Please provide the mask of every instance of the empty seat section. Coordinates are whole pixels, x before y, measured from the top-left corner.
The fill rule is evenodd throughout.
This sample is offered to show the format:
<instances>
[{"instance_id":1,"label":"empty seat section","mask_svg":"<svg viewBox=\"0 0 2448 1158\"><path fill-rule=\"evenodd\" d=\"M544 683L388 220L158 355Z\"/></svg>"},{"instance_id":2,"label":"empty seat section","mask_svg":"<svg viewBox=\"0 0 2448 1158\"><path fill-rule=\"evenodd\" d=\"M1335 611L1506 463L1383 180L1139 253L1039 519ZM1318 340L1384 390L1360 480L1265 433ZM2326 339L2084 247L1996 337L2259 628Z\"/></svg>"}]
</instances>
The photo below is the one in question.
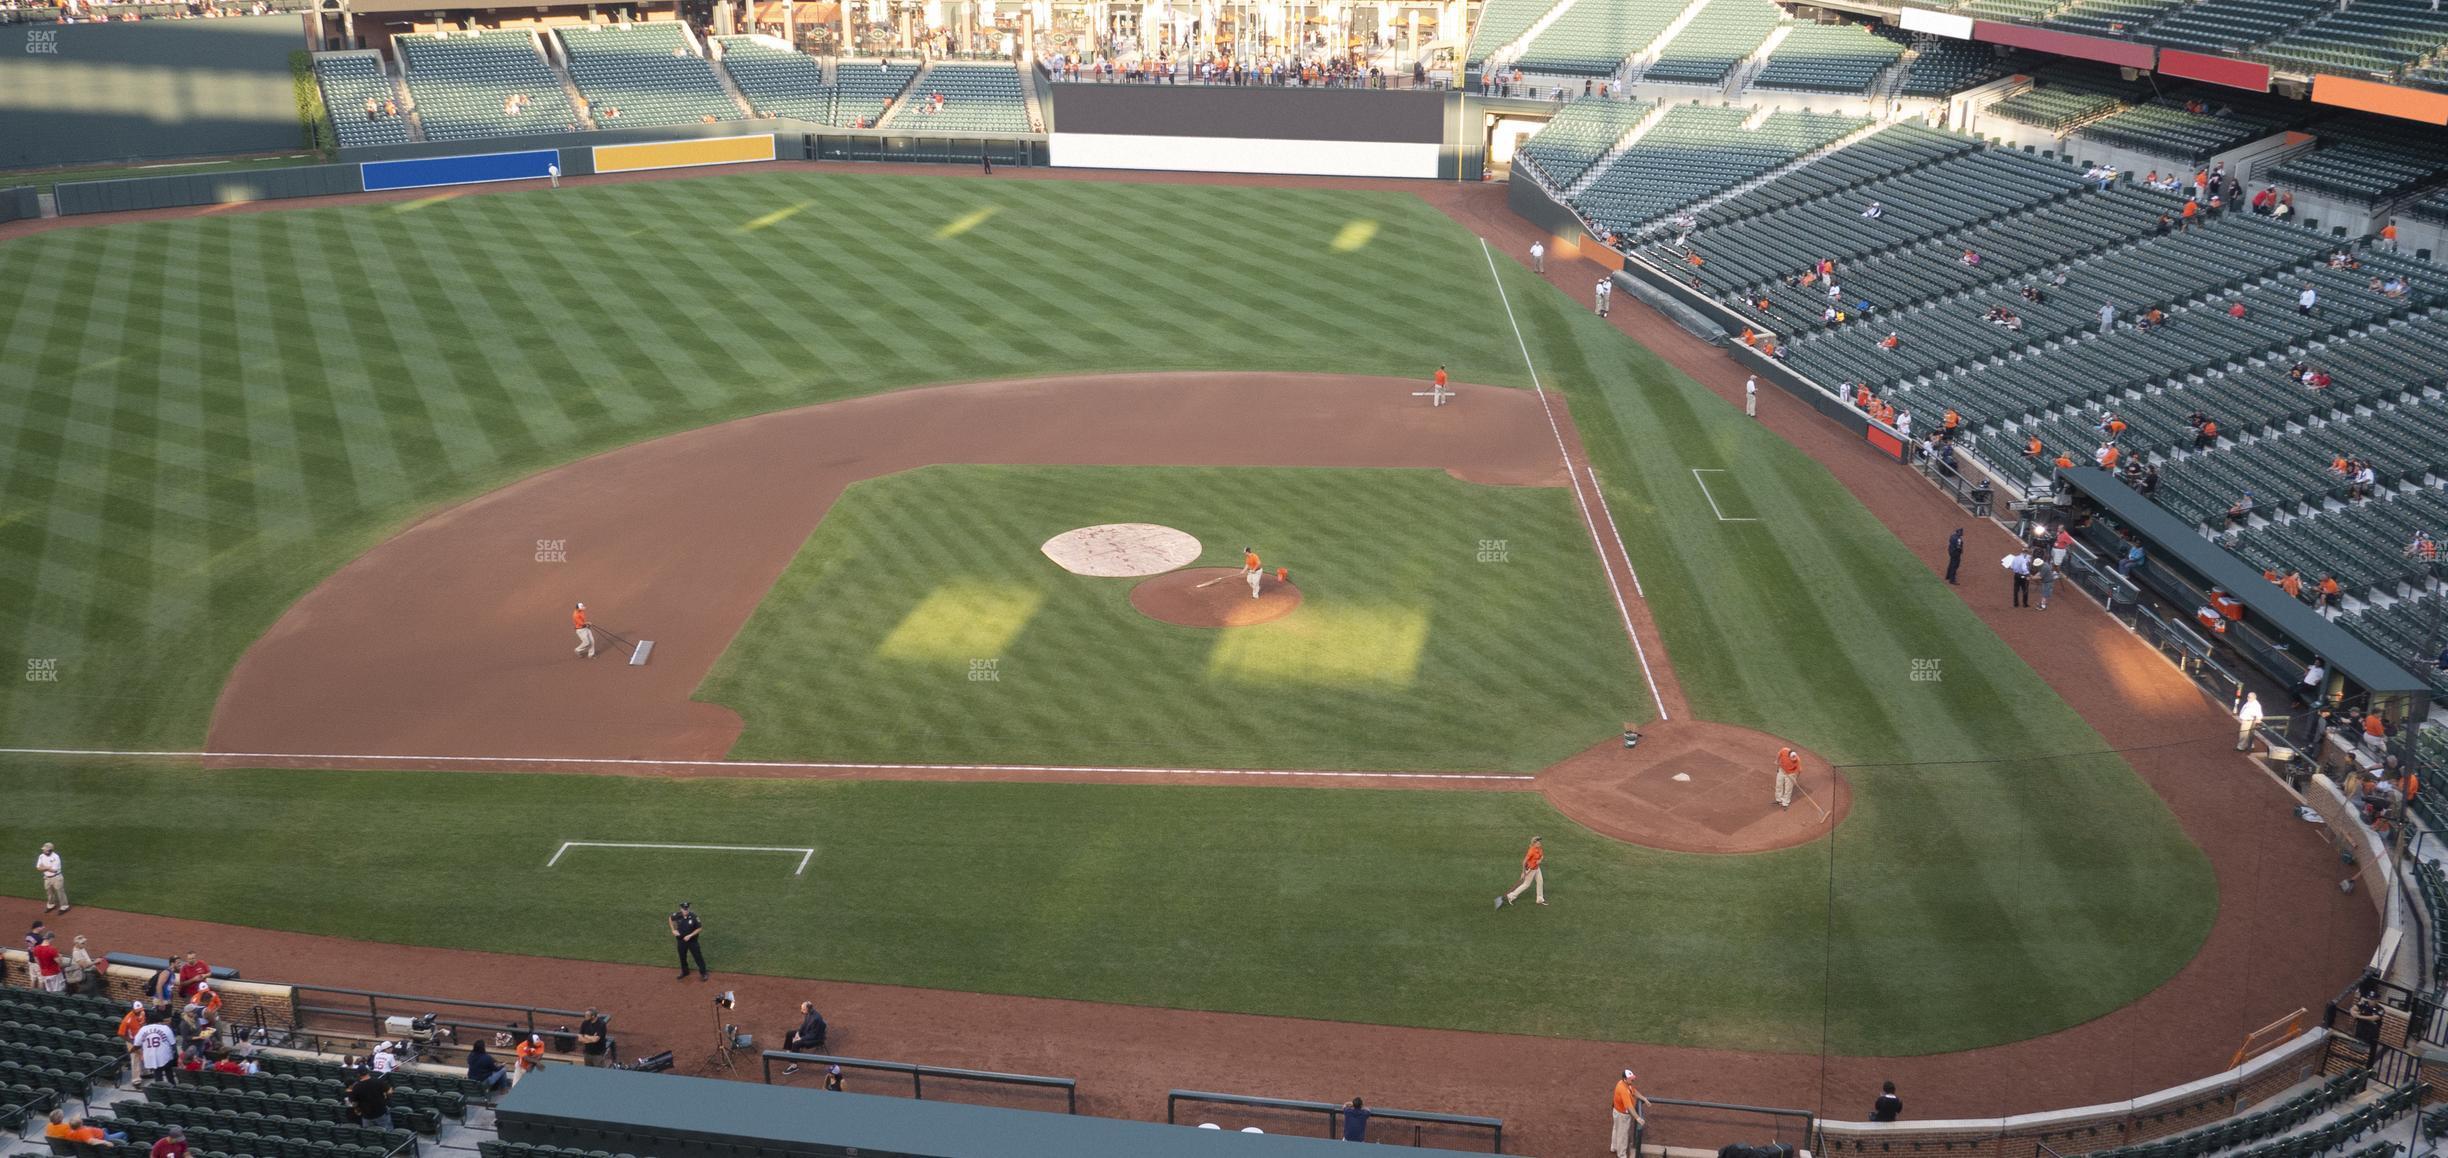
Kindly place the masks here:
<instances>
[{"instance_id":1,"label":"empty seat section","mask_svg":"<svg viewBox=\"0 0 2448 1158\"><path fill-rule=\"evenodd\" d=\"M1574 181L1655 108L1654 104L1584 97L1570 103L1519 147L1517 157L1530 163L1554 189L1564 189Z\"/></svg>"},{"instance_id":2,"label":"empty seat section","mask_svg":"<svg viewBox=\"0 0 2448 1158\"><path fill-rule=\"evenodd\" d=\"M833 94L819 61L775 42L752 36L719 37L721 64L758 113L825 124L832 124Z\"/></svg>"},{"instance_id":3,"label":"empty seat section","mask_svg":"<svg viewBox=\"0 0 2448 1158\"><path fill-rule=\"evenodd\" d=\"M2017 66L2018 58L2011 54L2001 55L1992 45L1935 37L1921 37L1917 41L1904 78L1898 89L1899 95L1929 97L1944 96L1993 81L2010 73Z\"/></svg>"},{"instance_id":4,"label":"empty seat section","mask_svg":"<svg viewBox=\"0 0 2448 1158\"><path fill-rule=\"evenodd\" d=\"M2448 15L2432 7L2429 0L2356 0L2325 13L2248 55L2282 69L2315 73L2324 72L2386 76L2435 53L2448 41Z\"/></svg>"},{"instance_id":5,"label":"empty seat section","mask_svg":"<svg viewBox=\"0 0 2448 1158\"><path fill-rule=\"evenodd\" d=\"M1805 24L1794 27L1778 45L1752 83L1759 88L1842 93L1865 93L1883 70L1894 64L1903 54L1903 45L1854 25Z\"/></svg>"},{"instance_id":6,"label":"empty seat section","mask_svg":"<svg viewBox=\"0 0 2448 1158\"><path fill-rule=\"evenodd\" d=\"M709 62L697 55L684 27L674 21L628 25L563 27L555 30L573 77L598 124L606 126L650 126L735 120L744 114L724 89Z\"/></svg>"},{"instance_id":7,"label":"empty seat section","mask_svg":"<svg viewBox=\"0 0 2448 1158\"><path fill-rule=\"evenodd\" d=\"M1780 10L1767 0L1706 0L1690 22L1662 48L1657 59L1641 75L1644 83L1719 84L1766 40L1781 18Z\"/></svg>"},{"instance_id":8,"label":"empty seat section","mask_svg":"<svg viewBox=\"0 0 2448 1158\"><path fill-rule=\"evenodd\" d=\"M916 74L916 68L906 62L845 60L837 63L835 71L836 101L834 124L874 126L887 107L909 87Z\"/></svg>"},{"instance_id":9,"label":"empty seat section","mask_svg":"<svg viewBox=\"0 0 2448 1158\"><path fill-rule=\"evenodd\" d=\"M1529 72L1598 77L1613 75L1628 58L1647 49L1684 10L1682 0L1580 0L1567 9L1525 46L1518 65Z\"/></svg>"},{"instance_id":10,"label":"empty seat section","mask_svg":"<svg viewBox=\"0 0 2448 1158\"><path fill-rule=\"evenodd\" d=\"M1472 64L1483 64L1491 56L1519 39L1554 6L1554 0L1488 0L1481 11L1469 43L1467 59Z\"/></svg>"},{"instance_id":11,"label":"empty seat section","mask_svg":"<svg viewBox=\"0 0 2448 1158\"><path fill-rule=\"evenodd\" d=\"M403 143L411 139L405 112L394 108L394 115L381 115L386 104L396 106L395 90L377 52L317 53L312 65L341 148ZM369 113L367 103L372 102L375 112Z\"/></svg>"},{"instance_id":12,"label":"empty seat section","mask_svg":"<svg viewBox=\"0 0 2448 1158\"><path fill-rule=\"evenodd\" d=\"M1624 234L1683 205L1718 192L1829 143L1865 125L1863 119L1783 112L1771 115L1754 131L1741 128L1751 110L1687 105L1674 108L1619 156L1575 200L1576 207L1606 230Z\"/></svg>"},{"instance_id":13,"label":"empty seat section","mask_svg":"<svg viewBox=\"0 0 2448 1158\"><path fill-rule=\"evenodd\" d=\"M512 134L575 131L590 126L571 107L562 82L541 56L533 33L524 31L420 33L393 39L402 55L409 87L427 140L453 140Z\"/></svg>"},{"instance_id":14,"label":"empty seat section","mask_svg":"<svg viewBox=\"0 0 2448 1158\"><path fill-rule=\"evenodd\" d=\"M931 131L1021 133L1031 132L1030 119L1015 66L1005 63L942 62L930 68L891 123L896 127ZM942 97L940 110L929 98Z\"/></svg>"}]
</instances>

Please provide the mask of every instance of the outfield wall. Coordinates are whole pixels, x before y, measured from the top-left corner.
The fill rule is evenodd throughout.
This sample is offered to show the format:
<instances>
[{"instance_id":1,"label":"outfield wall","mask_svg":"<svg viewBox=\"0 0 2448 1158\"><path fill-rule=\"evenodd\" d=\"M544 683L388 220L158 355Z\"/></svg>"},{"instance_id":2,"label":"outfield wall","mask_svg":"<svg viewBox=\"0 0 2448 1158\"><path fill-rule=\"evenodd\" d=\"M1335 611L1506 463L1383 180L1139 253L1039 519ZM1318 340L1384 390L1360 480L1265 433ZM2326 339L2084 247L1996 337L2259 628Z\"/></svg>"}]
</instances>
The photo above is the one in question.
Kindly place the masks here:
<instances>
[{"instance_id":1,"label":"outfield wall","mask_svg":"<svg viewBox=\"0 0 2448 1158\"><path fill-rule=\"evenodd\" d=\"M25 25L0 28L0 158L0 167L32 167L300 149L302 140L288 54L305 47L298 17L291 15L200 20Z\"/></svg>"},{"instance_id":2,"label":"outfield wall","mask_svg":"<svg viewBox=\"0 0 2448 1158\"><path fill-rule=\"evenodd\" d=\"M39 192L36 187L26 186L0 189L0 222L35 218L40 216Z\"/></svg>"},{"instance_id":3,"label":"outfield wall","mask_svg":"<svg viewBox=\"0 0 2448 1158\"><path fill-rule=\"evenodd\" d=\"M341 164L268 168L249 171L59 183L54 189L58 212L61 216L143 210L354 193L361 191L357 166Z\"/></svg>"},{"instance_id":4,"label":"outfield wall","mask_svg":"<svg viewBox=\"0 0 2448 1158\"><path fill-rule=\"evenodd\" d=\"M1059 167L1380 177L1432 179L1451 174L1448 94L1440 91L1323 89L1195 85L1165 86L1054 84L1054 130L1049 139L1050 164Z\"/></svg>"}]
</instances>

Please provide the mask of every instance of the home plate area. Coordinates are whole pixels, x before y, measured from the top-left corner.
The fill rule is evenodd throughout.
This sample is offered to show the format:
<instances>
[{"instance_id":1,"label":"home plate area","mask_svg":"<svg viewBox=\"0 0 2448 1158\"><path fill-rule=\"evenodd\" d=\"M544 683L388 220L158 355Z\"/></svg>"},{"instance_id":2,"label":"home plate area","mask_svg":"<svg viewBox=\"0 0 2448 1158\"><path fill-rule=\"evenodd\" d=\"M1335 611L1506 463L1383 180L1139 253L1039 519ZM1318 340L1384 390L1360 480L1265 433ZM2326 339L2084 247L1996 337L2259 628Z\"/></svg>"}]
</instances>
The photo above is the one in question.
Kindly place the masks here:
<instances>
[{"instance_id":1,"label":"home plate area","mask_svg":"<svg viewBox=\"0 0 2448 1158\"><path fill-rule=\"evenodd\" d=\"M1850 810L1850 787L1827 761L1795 745L1803 760L1799 787L1789 808L1773 803L1773 772L1777 751L1787 742L1749 729L1703 721L1673 720L1642 729L1637 747L1626 749L1620 739L1610 739L1550 768L1539 776L1540 789L1561 812L1602 833L1634 843L1673 851L1729 853L1760 852L1802 844L1829 834Z\"/></svg>"}]
</instances>

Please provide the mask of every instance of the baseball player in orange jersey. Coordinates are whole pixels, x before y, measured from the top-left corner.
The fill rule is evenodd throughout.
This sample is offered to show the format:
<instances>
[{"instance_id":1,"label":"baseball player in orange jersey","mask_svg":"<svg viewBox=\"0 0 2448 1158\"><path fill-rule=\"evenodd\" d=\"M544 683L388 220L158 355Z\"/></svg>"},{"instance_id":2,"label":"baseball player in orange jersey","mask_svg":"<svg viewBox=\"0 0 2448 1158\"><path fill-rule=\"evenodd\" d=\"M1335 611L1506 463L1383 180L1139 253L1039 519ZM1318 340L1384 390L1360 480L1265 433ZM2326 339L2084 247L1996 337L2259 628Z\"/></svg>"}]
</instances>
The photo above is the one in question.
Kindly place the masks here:
<instances>
[{"instance_id":1,"label":"baseball player in orange jersey","mask_svg":"<svg viewBox=\"0 0 2448 1158\"><path fill-rule=\"evenodd\" d=\"M1542 838L1534 836L1524 857L1522 874L1517 884L1511 891L1496 898L1495 907L1499 909L1516 900L1524 891L1533 890L1535 902L1540 905L1547 905L1543 893L1543 849Z\"/></svg>"},{"instance_id":2,"label":"baseball player in orange jersey","mask_svg":"<svg viewBox=\"0 0 2448 1158\"><path fill-rule=\"evenodd\" d=\"M1245 554L1243 572L1251 590L1253 599L1259 598L1261 584L1264 572L1259 555L1255 552L1254 547L1245 547Z\"/></svg>"},{"instance_id":3,"label":"baseball player in orange jersey","mask_svg":"<svg viewBox=\"0 0 2448 1158\"><path fill-rule=\"evenodd\" d=\"M1774 800L1779 808L1789 807L1796 787L1801 766L1797 752L1791 746L1783 746L1778 753L1774 787Z\"/></svg>"},{"instance_id":4,"label":"baseball player in orange jersey","mask_svg":"<svg viewBox=\"0 0 2448 1158\"><path fill-rule=\"evenodd\" d=\"M572 618L578 643L573 652L582 657L593 657L596 653L596 645L595 634L589 623L585 605L581 602L576 604Z\"/></svg>"}]
</instances>

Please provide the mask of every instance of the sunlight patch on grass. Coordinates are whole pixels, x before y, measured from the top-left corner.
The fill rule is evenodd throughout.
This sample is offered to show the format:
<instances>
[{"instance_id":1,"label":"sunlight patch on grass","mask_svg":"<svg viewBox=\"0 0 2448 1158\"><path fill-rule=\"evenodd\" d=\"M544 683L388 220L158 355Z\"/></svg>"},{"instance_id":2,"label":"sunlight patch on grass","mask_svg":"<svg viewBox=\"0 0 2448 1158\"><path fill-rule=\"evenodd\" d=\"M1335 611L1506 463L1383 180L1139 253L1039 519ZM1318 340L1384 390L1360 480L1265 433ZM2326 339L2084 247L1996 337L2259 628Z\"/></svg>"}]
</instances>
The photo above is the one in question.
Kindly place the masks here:
<instances>
[{"instance_id":1,"label":"sunlight patch on grass","mask_svg":"<svg viewBox=\"0 0 2448 1158\"><path fill-rule=\"evenodd\" d=\"M961 236L980 226L999 212L1000 206L987 206L963 215L947 223L935 231L934 236L937 240L947 240Z\"/></svg>"},{"instance_id":2,"label":"sunlight patch on grass","mask_svg":"<svg viewBox=\"0 0 2448 1158\"><path fill-rule=\"evenodd\" d=\"M1415 681L1428 634L1429 616L1423 608L1379 605L1305 608L1286 619L1263 627L1234 629L1221 635L1208 661L1208 675L1214 680L1250 683L1299 683L1329 685L1373 685L1390 688L1408 687Z\"/></svg>"},{"instance_id":3,"label":"sunlight patch on grass","mask_svg":"<svg viewBox=\"0 0 2448 1158\"><path fill-rule=\"evenodd\" d=\"M933 589L879 644L876 654L882 658L920 662L957 662L998 657L1034 617L1044 599L1042 592L1020 587L955 580Z\"/></svg>"},{"instance_id":4,"label":"sunlight patch on grass","mask_svg":"<svg viewBox=\"0 0 2448 1158\"><path fill-rule=\"evenodd\" d=\"M1375 219L1353 219L1343 225L1331 242L1331 248L1337 252L1354 252L1368 245L1379 231L1379 224Z\"/></svg>"},{"instance_id":5,"label":"sunlight patch on grass","mask_svg":"<svg viewBox=\"0 0 2448 1158\"><path fill-rule=\"evenodd\" d=\"M411 213L456 200L461 195L455 191L400 202L388 207L385 212L395 215Z\"/></svg>"},{"instance_id":6,"label":"sunlight patch on grass","mask_svg":"<svg viewBox=\"0 0 2448 1158\"><path fill-rule=\"evenodd\" d=\"M743 234L762 230L778 224L802 212L816 203L812 200L804 200L794 204L785 206L752 219L740 226L737 231Z\"/></svg>"}]
</instances>

